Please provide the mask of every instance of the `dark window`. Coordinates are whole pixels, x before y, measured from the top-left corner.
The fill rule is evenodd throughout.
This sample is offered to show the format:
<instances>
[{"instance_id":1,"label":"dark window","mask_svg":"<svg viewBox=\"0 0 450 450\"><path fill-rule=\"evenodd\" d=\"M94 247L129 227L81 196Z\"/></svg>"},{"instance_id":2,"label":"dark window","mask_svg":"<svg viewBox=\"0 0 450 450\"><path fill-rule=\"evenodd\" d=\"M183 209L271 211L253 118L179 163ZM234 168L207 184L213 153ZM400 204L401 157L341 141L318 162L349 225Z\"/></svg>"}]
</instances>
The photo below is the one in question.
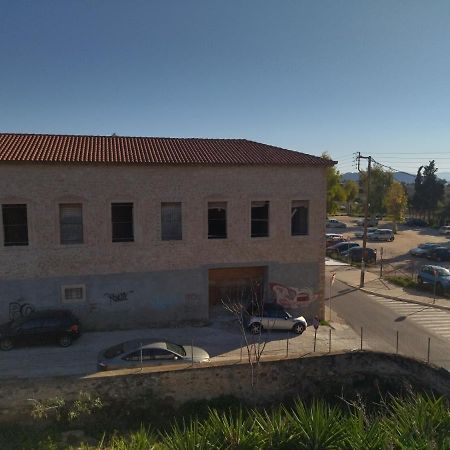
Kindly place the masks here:
<instances>
[{"instance_id":1,"label":"dark window","mask_svg":"<svg viewBox=\"0 0 450 450\"><path fill-rule=\"evenodd\" d=\"M112 242L129 242L134 241L133 218L133 203L112 203L111 207L112 223Z\"/></svg>"},{"instance_id":2,"label":"dark window","mask_svg":"<svg viewBox=\"0 0 450 450\"><path fill-rule=\"evenodd\" d=\"M291 208L291 236L304 235L308 234L308 201L293 201Z\"/></svg>"},{"instance_id":3,"label":"dark window","mask_svg":"<svg viewBox=\"0 0 450 450\"><path fill-rule=\"evenodd\" d=\"M265 237L269 236L269 201L263 201L259 202L251 202L251 237Z\"/></svg>"},{"instance_id":4,"label":"dark window","mask_svg":"<svg viewBox=\"0 0 450 450\"><path fill-rule=\"evenodd\" d=\"M2 211L4 234L4 246L21 246L28 245L27 205L23 204L7 204L2 206Z\"/></svg>"},{"instance_id":5,"label":"dark window","mask_svg":"<svg viewBox=\"0 0 450 450\"><path fill-rule=\"evenodd\" d=\"M31 330L39 328L42 328L43 324L43 320L41 319L31 319L21 324L21 327L19 327L23 330Z\"/></svg>"},{"instance_id":6,"label":"dark window","mask_svg":"<svg viewBox=\"0 0 450 450\"><path fill-rule=\"evenodd\" d=\"M176 356L172 353L166 350L162 349L154 349L153 351L154 359L157 360L173 360L175 357Z\"/></svg>"},{"instance_id":7,"label":"dark window","mask_svg":"<svg viewBox=\"0 0 450 450\"><path fill-rule=\"evenodd\" d=\"M182 240L182 214L181 203L161 203L161 240Z\"/></svg>"},{"instance_id":8,"label":"dark window","mask_svg":"<svg viewBox=\"0 0 450 450\"><path fill-rule=\"evenodd\" d=\"M61 326L62 324L62 320L58 318L46 318L43 326L46 328L57 328Z\"/></svg>"},{"instance_id":9,"label":"dark window","mask_svg":"<svg viewBox=\"0 0 450 450\"><path fill-rule=\"evenodd\" d=\"M61 244L79 244L83 243L83 231L82 208L82 204L60 204L60 240Z\"/></svg>"},{"instance_id":10,"label":"dark window","mask_svg":"<svg viewBox=\"0 0 450 450\"><path fill-rule=\"evenodd\" d=\"M227 227L226 218L227 206L226 202L217 202L215 203L208 203L208 239L227 239Z\"/></svg>"}]
</instances>

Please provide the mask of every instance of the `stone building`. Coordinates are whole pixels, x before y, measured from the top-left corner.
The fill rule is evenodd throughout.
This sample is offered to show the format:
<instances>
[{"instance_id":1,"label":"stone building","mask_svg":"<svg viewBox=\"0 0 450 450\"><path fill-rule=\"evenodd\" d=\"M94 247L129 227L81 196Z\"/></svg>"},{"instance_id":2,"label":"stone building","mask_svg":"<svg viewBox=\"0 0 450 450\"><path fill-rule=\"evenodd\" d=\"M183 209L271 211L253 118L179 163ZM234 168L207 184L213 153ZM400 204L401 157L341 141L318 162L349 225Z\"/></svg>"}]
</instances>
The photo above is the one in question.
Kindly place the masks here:
<instances>
[{"instance_id":1,"label":"stone building","mask_svg":"<svg viewBox=\"0 0 450 450\"><path fill-rule=\"evenodd\" d=\"M267 301L276 301L309 317L322 311L324 276L324 228L326 193L325 170L332 162L313 156L246 140L16 134L0 134L0 321L26 314L34 309L69 308L91 329L135 327L207 319L221 306L222 299L238 299L246 303L255 295Z\"/></svg>"}]
</instances>

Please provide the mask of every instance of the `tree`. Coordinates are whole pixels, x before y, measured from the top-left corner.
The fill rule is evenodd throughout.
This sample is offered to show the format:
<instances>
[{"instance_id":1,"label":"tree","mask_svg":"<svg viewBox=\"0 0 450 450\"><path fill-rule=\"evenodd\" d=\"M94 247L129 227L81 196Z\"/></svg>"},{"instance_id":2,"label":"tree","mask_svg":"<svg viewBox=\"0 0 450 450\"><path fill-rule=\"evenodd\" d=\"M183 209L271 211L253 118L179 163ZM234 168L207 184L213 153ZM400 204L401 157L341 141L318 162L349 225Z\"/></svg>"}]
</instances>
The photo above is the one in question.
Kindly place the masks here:
<instances>
[{"instance_id":1,"label":"tree","mask_svg":"<svg viewBox=\"0 0 450 450\"><path fill-rule=\"evenodd\" d=\"M393 177L393 173L389 171L385 171L381 166L377 165L371 169L370 184L369 213L370 215L383 214L386 212L385 199L388 191L394 180ZM365 196L367 191L367 171L360 172L360 184Z\"/></svg>"},{"instance_id":2,"label":"tree","mask_svg":"<svg viewBox=\"0 0 450 450\"><path fill-rule=\"evenodd\" d=\"M326 168L327 192L327 214L333 214L337 212L338 208L337 203L345 200L345 192L340 182L340 174L334 165ZM331 158L327 153L323 153L321 157L326 159L331 160Z\"/></svg>"},{"instance_id":3,"label":"tree","mask_svg":"<svg viewBox=\"0 0 450 450\"><path fill-rule=\"evenodd\" d=\"M358 185L355 181L351 180L348 180L344 183L343 187L345 195L345 199L347 203L347 214L351 214L351 205L355 200L357 197L359 193L359 189Z\"/></svg>"},{"instance_id":4,"label":"tree","mask_svg":"<svg viewBox=\"0 0 450 450\"><path fill-rule=\"evenodd\" d=\"M413 205L414 209L422 214L427 216L429 222L431 219L431 215L436 211L443 200L445 189L445 182L437 178L436 173L438 169L435 166L434 160L431 160L427 166L421 166L419 167L415 181L415 190L413 198Z\"/></svg>"},{"instance_id":5,"label":"tree","mask_svg":"<svg viewBox=\"0 0 450 450\"><path fill-rule=\"evenodd\" d=\"M392 217L394 222L393 229L394 233L397 233L397 223L403 221L405 212L407 207L408 199L404 186L400 182L394 181L391 185L388 191L386 196L385 203L388 215Z\"/></svg>"}]
</instances>

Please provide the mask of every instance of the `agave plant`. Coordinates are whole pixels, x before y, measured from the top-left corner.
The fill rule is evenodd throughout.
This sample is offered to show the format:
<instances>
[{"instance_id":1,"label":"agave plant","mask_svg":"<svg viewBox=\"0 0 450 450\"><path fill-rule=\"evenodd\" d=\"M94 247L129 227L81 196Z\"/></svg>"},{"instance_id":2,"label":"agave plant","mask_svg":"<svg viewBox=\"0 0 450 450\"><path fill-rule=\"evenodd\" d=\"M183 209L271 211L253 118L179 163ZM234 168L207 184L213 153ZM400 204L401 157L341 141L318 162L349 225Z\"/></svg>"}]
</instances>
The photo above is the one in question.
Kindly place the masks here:
<instances>
[{"instance_id":1,"label":"agave plant","mask_svg":"<svg viewBox=\"0 0 450 450\"><path fill-rule=\"evenodd\" d=\"M156 447L158 448L170 450L189 450L208 449L208 435L204 432L204 428L202 424L199 420L195 419L189 422L188 424L184 421L180 424L179 422L175 422L171 429L168 431L160 434L162 446Z\"/></svg>"},{"instance_id":2,"label":"agave plant","mask_svg":"<svg viewBox=\"0 0 450 450\"><path fill-rule=\"evenodd\" d=\"M434 396L422 395L411 395L405 399L397 398L392 398L390 414L383 420L383 424L390 441L395 448L404 449L421 449L425 450L434 449L450 449L450 411L444 397L436 398Z\"/></svg>"},{"instance_id":3,"label":"agave plant","mask_svg":"<svg viewBox=\"0 0 450 450\"><path fill-rule=\"evenodd\" d=\"M156 449L157 438L155 434L145 427L141 426L139 430L128 435L122 436L118 436L116 435L112 437L108 446L106 447L103 446L103 438L98 447L99 449L104 448L108 448L108 450L151 450Z\"/></svg>"},{"instance_id":4,"label":"agave plant","mask_svg":"<svg viewBox=\"0 0 450 450\"><path fill-rule=\"evenodd\" d=\"M292 410L287 412L287 417L296 435L297 443L297 449L318 450L336 449L341 448L346 436L342 412L335 406L330 406L322 401L314 400L309 408L302 401L296 401Z\"/></svg>"}]
</instances>

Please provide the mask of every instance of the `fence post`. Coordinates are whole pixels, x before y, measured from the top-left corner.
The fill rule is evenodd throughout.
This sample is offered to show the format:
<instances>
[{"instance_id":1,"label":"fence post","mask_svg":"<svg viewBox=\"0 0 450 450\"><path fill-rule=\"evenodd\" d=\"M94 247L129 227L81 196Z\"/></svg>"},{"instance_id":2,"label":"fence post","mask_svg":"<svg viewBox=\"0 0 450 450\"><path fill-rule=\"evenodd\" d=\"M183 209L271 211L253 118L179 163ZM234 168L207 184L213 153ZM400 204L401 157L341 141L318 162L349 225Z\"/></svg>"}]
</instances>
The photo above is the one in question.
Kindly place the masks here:
<instances>
[{"instance_id":1,"label":"fence post","mask_svg":"<svg viewBox=\"0 0 450 450\"><path fill-rule=\"evenodd\" d=\"M240 354L240 362L242 362L243 356L243 338L241 338Z\"/></svg>"},{"instance_id":2,"label":"fence post","mask_svg":"<svg viewBox=\"0 0 450 450\"><path fill-rule=\"evenodd\" d=\"M316 349L316 342L317 332L317 328L315 328L314 341L314 350L313 350L315 353Z\"/></svg>"},{"instance_id":3,"label":"fence post","mask_svg":"<svg viewBox=\"0 0 450 450\"><path fill-rule=\"evenodd\" d=\"M331 336L332 332L330 327L329 332L329 352L331 352Z\"/></svg>"},{"instance_id":4,"label":"fence post","mask_svg":"<svg viewBox=\"0 0 450 450\"><path fill-rule=\"evenodd\" d=\"M360 349L363 350L363 327L361 327L361 332L360 345Z\"/></svg>"},{"instance_id":5,"label":"fence post","mask_svg":"<svg viewBox=\"0 0 450 450\"><path fill-rule=\"evenodd\" d=\"M396 354L398 354L399 350L399 332L397 329L396 334Z\"/></svg>"},{"instance_id":6,"label":"fence post","mask_svg":"<svg viewBox=\"0 0 450 450\"><path fill-rule=\"evenodd\" d=\"M430 349L431 339L432 338L428 337L428 343L427 358L427 363L431 362L430 361Z\"/></svg>"},{"instance_id":7,"label":"fence post","mask_svg":"<svg viewBox=\"0 0 450 450\"><path fill-rule=\"evenodd\" d=\"M286 358L288 357L289 353L289 334L288 332L288 336L286 340Z\"/></svg>"},{"instance_id":8,"label":"fence post","mask_svg":"<svg viewBox=\"0 0 450 450\"><path fill-rule=\"evenodd\" d=\"M191 343L191 357L192 367L194 364L193 349L193 345L194 343L192 338Z\"/></svg>"}]
</instances>

